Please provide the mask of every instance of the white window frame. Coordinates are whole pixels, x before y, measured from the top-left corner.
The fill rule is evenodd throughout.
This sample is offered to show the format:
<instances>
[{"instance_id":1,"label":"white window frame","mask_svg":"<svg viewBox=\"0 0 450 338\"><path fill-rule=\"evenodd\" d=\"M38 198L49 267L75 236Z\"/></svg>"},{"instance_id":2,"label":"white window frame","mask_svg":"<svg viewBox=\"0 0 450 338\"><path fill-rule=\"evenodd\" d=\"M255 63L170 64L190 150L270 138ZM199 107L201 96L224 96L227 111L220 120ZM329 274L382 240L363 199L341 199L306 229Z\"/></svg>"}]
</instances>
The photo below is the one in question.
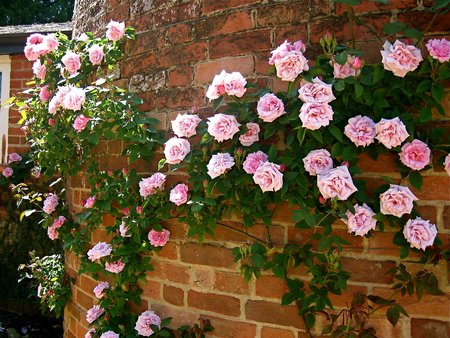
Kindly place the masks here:
<instances>
[{"instance_id":1,"label":"white window frame","mask_svg":"<svg viewBox=\"0 0 450 338\"><path fill-rule=\"evenodd\" d=\"M0 163L7 163L8 138L9 122L9 107L5 105L4 107L0 107ZM0 72L2 73L1 84L1 105L10 98L10 83L11 63L11 59L9 55L0 55ZM3 141L3 137L5 137L5 143ZM5 149L3 149L3 144L5 144Z\"/></svg>"}]
</instances>

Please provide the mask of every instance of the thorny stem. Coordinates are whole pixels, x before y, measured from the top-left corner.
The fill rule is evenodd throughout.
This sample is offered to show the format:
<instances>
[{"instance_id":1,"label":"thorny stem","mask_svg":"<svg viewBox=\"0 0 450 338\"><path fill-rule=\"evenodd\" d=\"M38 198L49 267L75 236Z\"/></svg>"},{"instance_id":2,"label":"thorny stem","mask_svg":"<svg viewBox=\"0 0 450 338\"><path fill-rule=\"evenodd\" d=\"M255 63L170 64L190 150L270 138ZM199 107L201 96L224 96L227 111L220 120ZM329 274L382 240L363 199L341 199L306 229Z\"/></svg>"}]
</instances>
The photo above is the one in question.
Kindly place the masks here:
<instances>
[{"instance_id":1,"label":"thorny stem","mask_svg":"<svg viewBox=\"0 0 450 338\"><path fill-rule=\"evenodd\" d=\"M353 24L354 20L353 21L354 12L353 8L348 4L347 5L347 10L349 21L351 33L352 43L352 49L355 49L355 37Z\"/></svg>"},{"instance_id":2,"label":"thorny stem","mask_svg":"<svg viewBox=\"0 0 450 338\"><path fill-rule=\"evenodd\" d=\"M216 222L216 224L233 231L246 236L247 237L255 240L263 244L267 244L265 243L267 242L261 239L244 232L240 230L234 228L222 223L218 222Z\"/></svg>"},{"instance_id":3,"label":"thorny stem","mask_svg":"<svg viewBox=\"0 0 450 338\"><path fill-rule=\"evenodd\" d=\"M329 214L326 214L314 227L314 229L313 234L317 232L318 226L326 219ZM310 241L310 237L302 244L301 248L302 248Z\"/></svg>"}]
</instances>

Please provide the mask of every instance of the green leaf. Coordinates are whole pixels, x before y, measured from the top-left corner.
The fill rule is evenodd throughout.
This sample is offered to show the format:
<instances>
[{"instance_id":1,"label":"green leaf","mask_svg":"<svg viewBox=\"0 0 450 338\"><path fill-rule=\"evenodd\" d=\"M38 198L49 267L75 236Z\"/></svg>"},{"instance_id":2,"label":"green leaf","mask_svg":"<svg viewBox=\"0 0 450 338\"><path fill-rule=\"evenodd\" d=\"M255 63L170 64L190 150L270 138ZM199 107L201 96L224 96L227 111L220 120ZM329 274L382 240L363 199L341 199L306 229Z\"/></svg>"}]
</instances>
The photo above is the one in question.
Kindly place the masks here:
<instances>
[{"instance_id":1,"label":"green leaf","mask_svg":"<svg viewBox=\"0 0 450 338\"><path fill-rule=\"evenodd\" d=\"M440 80L444 80L448 78L450 78L450 70L444 67L443 67L439 69L439 78ZM450 3L450 0L448 0L449 1Z\"/></svg>"},{"instance_id":2,"label":"green leaf","mask_svg":"<svg viewBox=\"0 0 450 338\"><path fill-rule=\"evenodd\" d=\"M399 251L399 255L400 259L406 259L404 258L408 257L409 253L409 247L407 246L402 246Z\"/></svg>"},{"instance_id":3,"label":"green leaf","mask_svg":"<svg viewBox=\"0 0 450 338\"><path fill-rule=\"evenodd\" d=\"M254 266L261 268L265 267L264 266L265 261L262 255L258 254L255 254L251 257L251 261Z\"/></svg>"},{"instance_id":4,"label":"green leaf","mask_svg":"<svg viewBox=\"0 0 450 338\"><path fill-rule=\"evenodd\" d=\"M331 156L335 158L341 156L343 153L344 148L344 144L342 143L335 143L332 147L331 152Z\"/></svg>"},{"instance_id":5,"label":"green leaf","mask_svg":"<svg viewBox=\"0 0 450 338\"><path fill-rule=\"evenodd\" d=\"M92 273L96 273L102 270L102 265L98 264L99 263L96 263L89 265L87 269L85 270Z\"/></svg>"},{"instance_id":6,"label":"green leaf","mask_svg":"<svg viewBox=\"0 0 450 338\"><path fill-rule=\"evenodd\" d=\"M356 97L360 97L363 94L364 88L361 84L355 84L355 91Z\"/></svg>"},{"instance_id":7,"label":"green leaf","mask_svg":"<svg viewBox=\"0 0 450 338\"><path fill-rule=\"evenodd\" d=\"M409 180L412 186L415 188L420 191L423 184L423 178L420 172L418 171L412 171L409 176Z\"/></svg>"},{"instance_id":8,"label":"green leaf","mask_svg":"<svg viewBox=\"0 0 450 338\"><path fill-rule=\"evenodd\" d=\"M399 319L400 315L400 314L399 310L393 307L390 307L387 311L387 317L390 323L395 327Z\"/></svg>"},{"instance_id":9,"label":"green leaf","mask_svg":"<svg viewBox=\"0 0 450 338\"><path fill-rule=\"evenodd\" d=\"M341 142L343 141L342 137L342 133L340 129L336 126L334 125L330 125L328 128L328 129L333 136Z\"/></svg>"},{"instance_id":10,"label":"green leaf","mask_svg":"<svg viewBox=\"0 0 450 338\"><path fill-rule=\"evenodd\" d=\"M327 237L322 237L319 241L319 250L323 250L327 249L333 244L333 240L331 238Z\"/></svg>"},{"instance_id":11,"label":"green leaf","mask_svg":"<svg viewBox=\"0 0 450 338\"><path fill-rule=\"evenodd\" d=\"M217 204L215 199L211 198L205 198L204 203L209 205L216 206Z\"/></svg>"},{"instance_id":12,"label":"green leaf","mask_svg":"<svg viewBox=\"0 0 450 338\"><path fill-rule=\"evenodd\" d=\"M305 319L306 323L309 328L312 328L314 326L315 322L315 317L312 313L308 313L307 315L306 313Z\"/></svg>"},{"instance_id":13,"label":"green leaf","mask_svg":"<svg viewBox=\"0 0 450 338\"><path fill-rule=\"evenodd\" d=\"M346 52L345 51L335 55L335 60L338 64L344 66L347 61L348 56Z\"/></svg>"},{"instance_id":14,"label":"green leaf","mask_svg":"<svg viewBox=\"0 0 450 338\"><path fill-rule=\"evenodd\" d=\"M331 333L331 332L333 328L332 324L329 324L325 326L322 331L322 334L327 334Z\"/></svg>"},{"instance_id":15,"label":"green leaf","mask_svg":"<svg viewBox=\"0 0 450 338\"><path fill-rule=\"evenodd\" d=\"M421 41L423 37L422 32L414 28L407 28L403 30L403 32L405 36L413 38L418 40Z\"/></svg>"},{"instance_id":16,"label":"green leaf","mask_svg":"<svg viewBox=\"0 0 450 338\"><path fill-rule=\"evenodd\" d=\"M445 94L445 89L442 83L440 82L436 83L435 82L431 88L431 92L433 96L434 99L439 103L443 98Z\"/></svg>"},{"instance_id":17,"label":"green leaf","mask_svg":"<svg viewBox=\"0 0 450 338\"><path fill-rule=\"evenodd\" d=\"M356 147L354 146L348 146L344 148L343 153L343 160L345 161L349 161L353 159L356 155Z\"/></svg>"},{"instance_id":18,"label":"green leaf","mask_svg":"<svg viewBox=\"0 0 450 338\"><path fill-rule=\"evenodd\" d=\"M296 299L294 294L290 292L286 292L282 297L281 303L283 306L288 305L295 301L295 299Z\"/></svg>"},{"instance_id":19,"label":"green leaf","mask_svg":"<svg viewBox=\"0 0 450 338\"><path fill-rule=\"evenodd\" d=\"M418 85L416 89L416 93L420 93L424 92L429 89L433 82L430 80L424 80Z\"/></svg>"},{"instance_id":20,"label":"green leaf","mask_svg":"<svg viewBox=\"0 0 450 338\"><path fill-rule=\"evenodd\" d=\"M225 98L222 94L218 99L214 100L213 103L214 112L216 112L219 107L221 106L224 101Z\"/></svg>"},{"instance_id":21,"label":"green leaf","mask_svg":"<svg viewBox=\"0 0 450 338\"><path fill-rule=\"evenodd\" d=\"M420 118L421 122L427 122L431 120L432 116L432 112L430 107L426 106L424 106L420 111Z\"/></svg>"},{"instance_id":22,"label":"green leaf","mask_svg":"<svg viewBox=\"0 0 450 338\"><path fill-rule=\"evenodd\" d=\"M407 27L406 24L402 23L388 23L383 26L383 33L387 35L393 35L401 31Z\"/></svg>"}]
</instances>

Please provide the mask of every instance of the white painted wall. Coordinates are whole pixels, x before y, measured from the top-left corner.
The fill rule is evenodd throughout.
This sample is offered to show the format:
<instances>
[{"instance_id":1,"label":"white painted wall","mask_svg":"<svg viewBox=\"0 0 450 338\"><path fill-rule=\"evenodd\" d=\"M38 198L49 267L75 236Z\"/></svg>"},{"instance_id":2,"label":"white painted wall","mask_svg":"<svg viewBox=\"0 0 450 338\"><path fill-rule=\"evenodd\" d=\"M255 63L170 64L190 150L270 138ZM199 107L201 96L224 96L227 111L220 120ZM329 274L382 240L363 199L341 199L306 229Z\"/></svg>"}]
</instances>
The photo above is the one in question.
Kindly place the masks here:
<instances>
[{"instance_id":1,"label":"white painted wall","mask_svg":"<svg viewBox=\"0 0 450 338\"><path fill-rule=\"evenodd\" d=\"M5 164L7 163L8 134L9 114L9 108L5 105L4 107L0 107L0 163ZM10 80L11 64L11 60L9 55L0 55L0 72L2 73L1 84L1 104L8 100L10 96Z\"/></svg>"}]
</instances>

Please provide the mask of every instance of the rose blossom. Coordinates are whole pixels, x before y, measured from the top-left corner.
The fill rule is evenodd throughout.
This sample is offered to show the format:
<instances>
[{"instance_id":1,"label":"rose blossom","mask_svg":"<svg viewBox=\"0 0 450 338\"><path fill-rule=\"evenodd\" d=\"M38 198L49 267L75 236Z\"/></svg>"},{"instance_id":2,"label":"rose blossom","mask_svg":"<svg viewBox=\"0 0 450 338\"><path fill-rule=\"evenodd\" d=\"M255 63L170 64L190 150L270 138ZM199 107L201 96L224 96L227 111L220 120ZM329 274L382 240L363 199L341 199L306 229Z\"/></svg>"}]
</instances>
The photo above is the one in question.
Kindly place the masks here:
<instances>
[{"instance_id":1,"label":"rose blossom","mask_svg":"<svg viewBox=\"0 0 450 338\"><path fill-rule=\"evenodd\" d=\"M275 94L267 93L258 100L257 108L258 116L265 122L273 122L277 118L286 113L284 109L284 104L282 100L278 98Z\"/></svg>"},{"instance_id":2,"label":"rose blossom","mask_svg":"<svg viewBox=\"0 0 450 338\"><path fill-rule=\"evenodd\" d=\"M226 73L224 69L220 74L216 74L213 79L213 80L206 93L206 97L209 98L210 102L218 98L222 95L225 94L225 85L224 80L227 73Z\"/></svg>"},{"instance_id":3,"label":"rose blossom","mask_svg":"<svg viewBox=\"0 0 450 338\"><path fill-rule=\"evenodd\" d=\"M41 177L41 173L39 168L35 166L35 168L34 166L31 170L32 175L36 178L40 178Z\"/></svg>"},{"instance_id":4,"label":"rose blossom","mask_svg":"<svg viewBox=\"0 0 450 338\"><path fill-rule=\"evenodd\" d=\"M56 228L59 228L60 227L66 222L66 218L63 216L59 216L59 217L55 219L52 226Z\"/></svg>"},{"instance_id":5,"label":"rose blossom","mask_svg":"<svg viewBox=\"0 0 450 338\"><path fill-rule=\"evenodd\" d=\"M76 73L81 66L80 58L79 54L78 56L75 52L69 50L66 53L62 58L61 60L70 74L72 75Z\"/></svg>"},{"instance_id":6,"label":"rose blossom","mask_svg":"<svg viewBox=\"0 0 450 338\"><path fill-rule=\"evenodd\" d=\"M349 77L353 77L358 76L360 72L356 70L353 66L353 64L356 61L355 56L347 54L347 60L345 64L341 65L334 60L330 61L334 69L333 74L336 79L343 79Z\"/></svg>"},{"instance_id":7,"label":"rose blossom","mask_svg":"<svg viewBox=\"0 0 450 338\"><path fill-rule=\"evenodd\" d=\"M334 113L331 106L325 103L311 102L313 103L304 103L301 108L299 118L301 119L303 127L311 130L315 130L328 125L330 120L333 120L333 115Z\"/></svg>"},{"instance_id":8,"label":"rose blossom","mask_svg":"<svg viewBox=\"0 0 450 338\"><path fill-rule=\"evenodd\" d=\"M93 336L95 333L96 332L95 329L91 329L85 334L85 338L93 338Z\"/></svg>"},{"instance_id":9,"label":"rose blossom","mask_svg":"<svg viewBox=\"0 0 450 338\"><path fill-rule=\"evenodd\" d=\"M48 87L47 85L42 87L40 93L39 92L39 97L43 102L47 102L49 99L51 95L52 94L48 91Z\"/></svg>"},{"instance_id":10,"label":"rose blossom","mask_svg":"<svg viewBox=\"0 0 450 338\"><path fill-rule=\"evenodd\" d=\"M449 176L450 176L450 154L449 154L445 157L444 162L444 168Z\"/></svg>"},{"instance_id":11,"label":"rose blossom","mask_svg":"<svg viewBox=\"0 0 450 338\"><path fill-rule=\"evenodd\" d=\"M351 194L358 190L353 183L352 178L346 166L340 166L330 170L323 174L319 174L318 177L317 184L320 191L324 198L334 198L337 196L339 200L347 200Z\"/></svg>"},{"instance_id":12,"label":"rose blossom","mask_svg":"<svg viewBox=\"0 0 450 338\"><path fill-rule=\"evenodd\" d=\"M87 252L88 258L93 262L96 260L109 255L112 251L112 247L111 245L106 243L107 242L99 242L92 248Z\"/></svg>"},{"instance_id":13,"label":"rose blossom","mask_svg":"<svg viewBox=\"0 0 450 338\"><path fill-rule=\"evenodd\" d=\"M303 102L308 103L313 102L328 103L336 99L333 93L331 84L327 84L323 82L317 77L313 79L313 83L308 82L302 86L298 91L298 96Z\"/></svg>"},{"instance_id":14,"label":"rose blossom","mask_svg":"<svg viewBox=\"0 0 450 338\"><path fill-rule=\"evenodd\" d=\"M145 311L139 316L135 326L135 329L139 334L140 335L148 337L152 335L155 332L152 330L150 325L154 325L158 327L160 330L161 321L160 317L156 315L153 311Z\"/></svg>"},{"instance_id":15,"label":"rose blossom","mask_svg":"<svg viewBox=\"0 0 450 338\"><path fill-rule=\"evenodd\" d=\"M350 118L347 125L345 127L344 134L357 146L362 146L364 147L374 142L374 139L376 135L376 127L374 121L370 117L358 115L358 116Z\"/></svg>"},{"instance_id":16,"label":"rose blossom","mask_svg":"<svg viewBox=\"0 0 450 338\"><path fill-rule=\"evenodd\" d=\"M42 65L39 59L34 62L32 67L33 71L33 72L38 79L43 80L45 79L46 71L46 67L43 63Z\"/></svg>"},{"instance_id":17,"label":"rose blossom","mask_svg":"<svg viewBox=\"0 0 450 338\"><path fill-rule=\"evenodd\" d=\"M26 57L29 61L34 61L38 59L40 55L35 48L35 46L33 45L26 45L24 49L24 53Z\"/></svg>"},{"instance_id":18,"label":"rose blossom","mask_svg":"<svg viewBox=\"0 0 450 338\"><path fill-rule=\"evenodd\" d=\"M430 54L433 58L438 60L442 63L446 62L450 60L450 41L449 41L444 38L440 40L438 39L430 39L426 45L427 48Z\"/></svg>"},{"instance_id":19,"label":"rose blossom","mask_svg":"<svg viewBox=\"0 0 450 338\"><path fill-rule=\"evenodd\" d=\"M417 216L414 220L410 219L406 224L402 232L412 248L415 248L425 250L427 246L432 246L437 234L437 230L435 225L430 223L428 220L424 220Z\"/></svg>"},{"instance_id":20,"label":"rose blossom","mask_svg":"<svg viewBox=\"0 0 450 338\"><path fill-rule=\"evenodd\" d=\"M119 334L115 333L116 332L109 330L111 331L108 331L104 333L99 337L101 338L119 338L120 336Z\"/></svg>"},{"instance_id":21,"label":"rose blossom","mask_svg":"<svg viewBox=\"0 0 450 338\"><path fill-rule=\"evenodd\" d=\"M164 228L162 232L155 231L154 229L150 229L152 230L148 233L148 238L151 244L152 245L156 247L159 246L164 246L167 242L169 239L170 232Z\"/></svg>"},{"instance_id":22,"label":"rose blossom","mask_svg":"<svg viewBox=\"0 0 450 338\"><path fill-rule=\"evenodd\" d=\"M393 215L399 217L403 216L402 215L411 213L413 206L413 201L418 200L418 199L411 191L408 187L397 185L390 184L390 188L386 191L380 195L380 213L387 215Z\"/></svg>"},{"instance_id":23,"label":"rose blossom","mask_svg":"<svg viewBox=\"0 0 450 338\"><path fill-rule=\"evenodd\" d=\"M294 43L294 45L293 45L286 40L284 40L286 41L279 46L275 49L276 50L271 51L272 56L269 61L270 66L275 64L275 60L284 58L290 51L296 51L304 53L306 49L306 47L302 41L300 40Z\"/></svg>"},{"instance_id":24,"label":"rose blossom","mask_svg":"<svg viewBox=\"0 0 450 338\"><path fill-rule=\"evenodd\" d=\"M245 86L247 82L240 72L233 72L231 73L227 73L224 77L224 85L225 91L228 95L233 96L242 97L244 94L246 90Z\"/></svg>"},{"instance_id":25,"label":"rose blossom","mask_svg":"<svg viewBox=\"0 0 450 338\"><path fill-rule=\"evenodd\" d=\"M109 272L117 274L124 270L125 264L126 263L122 263L121 259L118 260L110 263L106 262L105 265L105 270Z\"/></svg>"},{"instance_id":26,"label":"rose blossom","mask_svg":"<svg viewBox=\"0 0 450 338\"><path fill-rule=\"evenodd\" d=\"M95 196L96 195L92 196L88 198L87 199L85 204L84 205L85 208L92 208L96 201L97 197Z\"/></svg>"},{"instance_id":27,"label":"rose blossom","mask_svg":"<svg viewBox=\"0 0 450 338\"><path fill-rule=\"evenodd\" d=\"M248 129L248 130L245 134L241 135L240 134L239 140L242 145L246 146L250 146L255 142L259 141L259 137L258 133L260 132L260 128L258 124L256 123L247 123L246 125Z\"/></svg>"},{"instance_id":28,"label":"rose blossom","mask_svg":"<svg viewBox=\"0 0 450 338\"><path fill-rule=\"evenodd\" d=\"M214 137L216 141L221 142L225 140L232 139L234 135L239 131L240 124L236 120L235 116L218 113L211 117L209 117L207 122L208 126L208 133Z\"/></svg>"},{"instance_id":29,"label":"rose blossom","mask_svg":"<svg viewBox=\"0 0 450 338\"><path fill-rule=\"evenodd\" d=\"M27 39L26 43L30 45L33 45L41 43L44 41L44 37L43 35L38 33L34 33L27 37Z\"/></svg>"},{"instance_id":30,"label":"rose blossom","mask_svg":"<svg viewBox=\"0 0 450 338\"><path fill-rule=\"evenodd\" d=\"M403 122L397 117L391 119L386 119L382 118L375 126L377 134L376 139L380 141L385 146L390 149L399 145L406 139L409 135Z\"/></svg>"},{"instance_id":31,"label":"rose blossom","mask_svg":"<svg viewBox=\"0 0 450 338\"><path fill-rule=\"evenodd\" d=\"M87 117L86 117L82 114L75 119L75 120L73 124L74 129L80 132L86 128L87 122L91 119Z\"/></svg>"},{"instance_id":32,"label":"rose blossom","mask_svg":"<svg viewBox=\"0 0 450 338\"><path fill-rule=\"evenodd\" d=\"M384 68L393 72L395 76L403 77L409 72L414 70L418 67L419 63L423 60L420 49L419 49L412 45L406 45L398 40L397 39L393 45L387 41L383 46L385 51L381 51L382 57L382 63L384 64Z\"/></svg>"},{"instance_id":33,"label":"rose blossom","mask_svg":"<svg viewBox=\"0 0 450 338\"><path fill-rule=\"evenodd\" d=\"M56 230L57 228L53 226L51 226L47 228L47 233L48 237L52 240L58 239L59 238L59 234Z\"/></svg>"},{"instance_id":34,"label":"rose blossom","mask_svg":"<svg viewBox=\"0 0 450 338\"><path fill-rule=\"evenodd\" d=\"M86 96L84 90L81 88L72 85L67 88L69 89L64 91L64 98L59 102L61 102L61 106L66 109L70 109L76 111L80 110L82 105L85 103Z\"/></svg>"},{"instance_id":35,"label":"rose blossom","mask_svg":"<svg viewBox=\"0 0 450 338\"><path fill-rule=\"evenodd\" d=\"M217 153L219 154L212 155L212 156L208 164L207 163L208 175L213 179L217 177L218 177L227 171L227 170L232 168L234 164L235 164L234 159L229 153Z\"/></svg>"},{"instance_id":36,"label":"rose blossom","mask_svg":"<svg viewBox=\"0 0 450 338\"><path fill-rule=\"evenodd\" d=\"M76 40L81 41L86 43L89 39L89 36L87 34L83 33L77 37Z\"/></svg>"},{"instance_id":37,"label":"rose blossom","mask_svg":"<svg viewBox=\"0 0 450 338\"><path fill-rule=\"evenodd\" d=\"M58 39L55 34L51 33L52 34L48 34L43 38L43 42L46 46L47 52L48 53L52 51L59 46L59 42Z\"/></svg>"},{"instance_id":38,"label":"rose blossom","mask_svg":"<svg viewBox=\"0 0 450 338\"><path fill-rule=\"evenodd\" d=\"M99 284L93 289L94 295L99 299L105 296L105 294L106 293L102 292L110 286L108 282L103 282Z\"/></svg>"},{"instance_id":39,"label":"rose blossom","mask_svg":"<svg viewBox=\"0 0 450 338\"><path fill-rule=\"evenodd\" d=\"M20 162L22 159L22 157L18 154L14 152L14 153L9 154L8 161L8 163L16 162Z\"/></svg>"},{"instance_id":40,"label":"rose blossom","mask_svg":"<svg viewBox=\"0 0 450 338\"><path fill-rule=\"evenodd\" d=\"M120 233L122 237L130 237L133 235L127 233L129 229L129 225L125 226L125 219L129 218L128 217L124 217L123 216L122 221L119 227L119 233Z\"/></svg>"},{"instance_id":41,"label":"rose blossom","mask_svg":"<svg viewBox=\"0 0 450 338\"><path fill-rule=\"evenodd\" d=\"M346 225L347 223L349 233L353 232L357 235L362 236L366 235L370 230L374 230L376 227L377 220L373 218L375 214L370 207L368 207L365 203L360 207L357 203L354 207L355 211L354 215L349 209L346 213L347 219L341 219Z\"/></svg>"},{"instance_id":42,"label":"rose blossom","mask_svg":"<svg viewBox=\"0 0 450 338\"><path fill-rule=\"evenodd\" d=\"M89 48L89 58L90 62L94 65L100 65L102 61L104 56L103 47L102 47L97 44L95 44Z\"/></svg>"},{"instance_id":43,"label":"rose blossom","mask_svg":"<svg viewBox=\"0 0 450 338\"><path fill-rule=\"evenodd\" d=\"M177 137L186 137L188 138L192 136L196 135L196 128L201 121L201 120L197 115L183 114L178 114L175 120L171 121L172 129Z\"/></svg>"},{"instance_id":44,"label":"rose blossom","mask_svg":"<svg viewBox=\"0 0 450 338\"><path fill-rule=\"evenodd\" d=\"M5 168L2 173L3 176L7 178L13 175L14 172L12 168L8 167L5 167Z\"/></svg>"},{"instance_id":45,"label":"rose blossom","mask_svg":"<svg viewBox=\"0 0 450 338\"><path fill-rule=\"evenodd\" d=\"M425 143L415 138L412 142L405 143L402 147L402 152L399 154L401 162L408 167L414 170L419 170L423 169L427 165L428 165L430 161L431 151Z\"/></svg>"},{"instance_id":46,"label":"rose blossom","mask_svg":"<svg viewBox=\"0 0 450 338\"><path fill-rule=\"evenodd\" d=\"M318 149L310 152L308 154L303 160L304 166L306 171L308 171L311 176L315 176L319 174L324 174L329 170L333 168L333 161L329 152L325 149Z\"/></svg>"},{"instance_id":47,"label":"rose blossom","mask_svg":"<svg viewBox=\"0 0 450 338\"><path fill-rule=\"evenodd\" d=\"M176 137L172 137L164 143L164 154L166 158L166 162L170 164L177 164L181 162L186 156L190 151L190 146L189 142L185 139Z\"/></svg>"},{"instance_id":48,"label":"rose blossom","mask_svg":"<svg viewBox=\"0 0 450 338\"><path fill-rule=\"evenodd\" d=\"M43 290L43 288L41 284L39 284L37 291L37 296L38 298L42 298L46 296L47 295L44 295L42 294Z\"/></svg>"},{"instance_id":49,"label":"rose blossom","mask_svg":"<svg viewBox=\"0 0 450 338\"><path fill-rule=\"evenodd\" d=\"M187 202L188 198L188 186L185 184L178 184L170 191L170 195L169 199L170 201L178 206Z\"/></svg>"},{"instance_id":50,"label":"rose blossom","mask_svg":"<svg viewBox=\"0 0 450 338\"><path fill-rule=\"evenodd\" d=\"M274 60L275 67L277 71L277 76L283 81L294 81L301 72L309 70L308 61L301 52L295 50L288 52L283 58Z\"/></svg>"},{"instance_id":51,"label":"rose blossom","mask_svg":"<svg viewBox=\"0 0 450 338\"><path fill-rule=\"evenodd\" d=\"M143 198L149 195L154 194L158 191L156 190L161 190L163 185L165 182L166 177L164 174L160 173L156 173L150 177L141 180L139 184L140 190L140 194Z\"/></svg>"},{"instance_id":52,"label":"rose blossom","mask_svg":"<svg viewBox=\"0 0 450 338\"><path fill-rule=\"evenodd\" d=\"M283 186L283 175L280 171L280 165L275 164L270 162L265 162L257 168L253 176L254 182L259 185L263 192L270 191L276 191L280 190Z\"/></svg>"},{"instance_id":53,"label":"rose blossom","mask_svg":"<svg viewBox=\"0 0 450 338\"><path fill-rule=\"evenodd\" d=\"M55 120L51 118L48 120L49 125L51 126L55 126Z\"/></svg>"},{"instance_id":54,"label":"rose blossom","mask_svg":"<svg viewBox=\"0 0 450 338\"><path fill-rule=\"evenodd\" d=\"M43 203L43 211L47 213L47 214L51 214L56 208L58 204L59 200L58 196L54 194L50 193Z\"/></svg>"},{"instance_id":55,"label":"rose blossom","mask_svg":"<svg viewBox=\"0 0 450 338\"><path fill-rule=\"evenodd\" d=\"M113 41L117 41L121 39L124 36L125 32L125 23L123 22L118 22L111 20L107 26L108 29L106 33L106 37L110 40Z\"/></svg>"},{"instance_id":56,"label":"rose blossom","mask_svg":"<svg viewBox=\"0 0 450 338\"><path fill-rule=\"evenodd\" d=\"M105 310L98 305L94 305L93 308L89 309L87 312L86 316L86 320L88 323L92 323L102 315L105 311Z\"/></svg>"},{"instance_id":57,"label":"rose blossom","mask_svg":"<svg viewBox=\"0 0 450 338\"><path fill-rule=\"evenodd\" d=\"M248 154L243 164L243 169L249 174L254 174L258 168L268 160L268 156L264 153L261 151L256 151L258 152Z\"/></svg>"}]
</instances>

